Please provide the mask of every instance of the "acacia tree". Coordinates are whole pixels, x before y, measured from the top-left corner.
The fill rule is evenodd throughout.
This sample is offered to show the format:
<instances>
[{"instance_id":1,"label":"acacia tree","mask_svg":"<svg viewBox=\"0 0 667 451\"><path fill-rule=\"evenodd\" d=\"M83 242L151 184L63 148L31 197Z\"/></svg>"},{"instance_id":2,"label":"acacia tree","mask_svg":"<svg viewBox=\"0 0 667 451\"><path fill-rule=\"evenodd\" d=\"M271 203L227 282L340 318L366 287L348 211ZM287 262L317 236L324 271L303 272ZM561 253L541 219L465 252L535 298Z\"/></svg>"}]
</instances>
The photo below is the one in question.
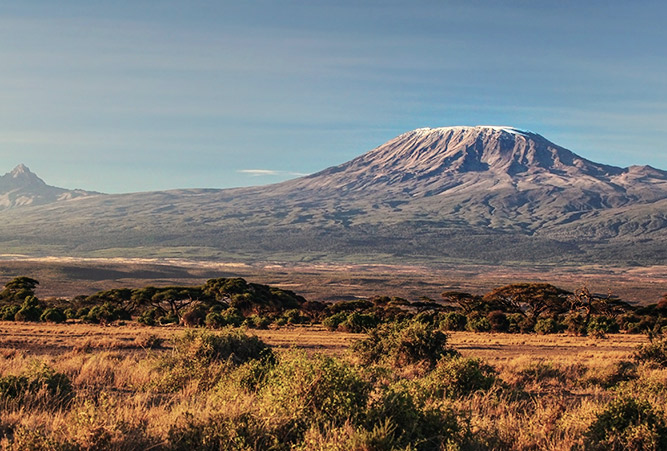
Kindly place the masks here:
<instances>
[{"instance_id":1,"label":"acacia tree","mask_svg":"<svg viewBox=\"0 0 667 451\"><path fill-rule=\"evenodd\" d=\"M535 321L542 313L554 314L563 313L569 310L568 297L572 293L547 283L521 283L508 285L495 289L483 296L483 300L487 302L493 302L498 303L515 312L523 314L530 317Z\"/></svg>"},{"instance_id":2,"label":"acacia tree","mask_svg":"<svg viewBox=\"0 0 667 451\"><path fill-rule=\"evenodd\" d=\"M0 298L3 300L13 302L21 302L27 298L35 295L35 290L39 282L36 280L25 276L21 276L15 278L6 284L0 294Z\"/></svg>"},{"instance_id":3,"label":"acacia tree","mask_svg":"<svg viewBox=\"0 0 667 451\"><path fill-rule=\"evenodd\" d=\"M485 310L485 305L481 296L472 294L465 292L448 291L442 293L441 296L446 303L458 305L465 314Z\"/></svg>"},{"instance_id":4,"label":"acacia tree","mask_svg":"<svg viewBox=\"0 0 667 451\"><path fill-rule=\"evenodd\" d=\"M632 308L629 304L609 294L605 297L591 293L589 289L585 286L568 295L568 303L571 310L577 310L582 311L585 315L587 321L592 314L596 314L610 316L614 316L626 312Z\"/></svg>"}]
</instances>

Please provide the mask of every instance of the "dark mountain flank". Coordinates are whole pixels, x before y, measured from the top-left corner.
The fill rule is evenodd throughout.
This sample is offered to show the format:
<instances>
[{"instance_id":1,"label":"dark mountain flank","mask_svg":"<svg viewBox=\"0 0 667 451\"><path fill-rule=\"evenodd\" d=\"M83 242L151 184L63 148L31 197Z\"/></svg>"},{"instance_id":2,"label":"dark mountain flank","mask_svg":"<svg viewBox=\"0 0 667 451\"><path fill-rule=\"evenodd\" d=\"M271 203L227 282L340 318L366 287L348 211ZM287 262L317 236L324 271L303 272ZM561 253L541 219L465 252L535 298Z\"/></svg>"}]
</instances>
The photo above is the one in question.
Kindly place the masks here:
<instances>
[{"instance_id":1,"label":"dark mountain flank","mask_svg":"<svg viewBox=\"0 0 667 451\"><path fill-rule=\"evenodd\" d=\"M664 264L667 253L667 172L647 166L617 167L591 162L537 134L508 127L479 126L420 129L408 132L353 160L312 175L269 186L223 190L187 190L102 196L3 211L0 240L16 252L23 248L43 253L72 253L84 255L182 255L198 257L293 260L306 259L403 262L421 260L491 263L514 262L634 264Z\"/></svg>"}]
</instances>

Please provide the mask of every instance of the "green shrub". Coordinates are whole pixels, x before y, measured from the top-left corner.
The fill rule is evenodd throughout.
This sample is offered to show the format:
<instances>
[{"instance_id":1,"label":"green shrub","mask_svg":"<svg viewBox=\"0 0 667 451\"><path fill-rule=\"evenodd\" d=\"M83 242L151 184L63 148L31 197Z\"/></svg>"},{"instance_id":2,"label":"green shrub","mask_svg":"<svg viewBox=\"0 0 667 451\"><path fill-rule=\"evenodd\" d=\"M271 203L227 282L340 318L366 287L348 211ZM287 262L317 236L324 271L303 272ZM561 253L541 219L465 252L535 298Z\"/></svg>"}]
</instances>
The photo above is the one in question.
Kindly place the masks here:
<instances>
[{"instance_id":1,"label":"green shrub","mask_svg":"<svg viewBox=\"0 0 667 451\"><path fill-rule=\"evenodd\" d=\"M469 315L467 319L466 328L468 331L475 332L487 332L491 330L491 325L486 317L481 316L477 313L472 313L474 314Z\"/></svg>"},{"instance_id":2,"label":"green shrub","mask_svg":"<svg viewBox=\"0 0 667 451\"><path fill-rule=\"evenodd\" d=\"M619 330L619 326L617 322L612 318L603 316L597 316L590 319L587 326L587 331L590 335L597 336L603 336L609 333L617 333Z\"/></svg>"},{"instance_id":3,"label":"green shrub","mask_svg":"<svg viewBox=\"0 0 667 451\"><path fill-rule=\"evenodd\" d=\"M20 403L30 398L47 405L59 406L71 400L74 394L70 379L64 374L55 372L53 369L44 363L37 362L33 362L28 370L18 376L9 375L0 377L0 400L16 400Z\"/></svg>"},{"instance_id":4,"label":"green shrub","mask_svg":"<svg viewBox=\"0 0 667 451\"><path fill-rule=\"evenodd\" d=\"M175 424L171 426L168 432L169 449L176 451L185 451L198 450L207 451L230 450L244 450L281 449L281 442L276 434L266 429L266 424L259 419L248 413L243 413L239 415L229 416L221 413L205 418L197 418L192 413L186 412Z\"/></svg>"},{"instance_id":5,"label":"green shrub","mask_svg":"<svg viewBox=\"0 0 667 451\"><path fill-rule=\"evenodd\" d=\"M461 313L455 312L446 313L440 323L440 327L445 330L450 331L460 331L465 330L467 321L467 317Z\"/></svg>"},{"instance_id":6,"label":"green shrub","mask_svg":"<svg viewBox=\"0 0 667 451\"><path fill-rule=\"evenodd\" d=\"M272 322L271 318L267 316L263 315L252 315L245 320L249 323L249 326L258 329L267 329Z\"/></svg>"},{"instance_id":7,"label":"green shrub","mask_svg":"<svg viewBox=\"0 0 667 451\"><path fill-rule=\"evenodd\" d=\"M13 305L5 305L0 308L0 319L7 321L14 321L16 314L21 308L21 306L15 304Z\"/></svg>"},{"instance_id":8,"label":"green shrub","mask_svg":"<svg viewBox=\"0 0 667 451\"><path fill-rule=\"evenodd\" d=\"M535 332L542 334L553 334L559 332L559 324L555 319L551 318L542 318L537 320L534 327Z\"/></svg>"},{"instance_id":9,"label":"green shrub","mask_svg":"<svg viewBox=\"0 0 667 451\"><path fill-rule=\"evenodd\" d=\"M478 359L468 358L458 356L447 359L441 359L434 368L420 383L421 390L430 396L438 398L448 397L449 398L456 398L468 395L476 391L486 391L492 386L496 378L496 371L490 366Z\"/></svg>"},{"instance_id":10,"label":"green shrub","mask_svg":"<svg viewBox=\"0 0 667 451\"><path fill-rule=\"evenodd\" d=\"M578 314L571 314L566 317L564 323L566 327L566 331L571 334L584 336L587 334L588 330L586 318L582 315Z\"/></svg>"},{"instance_id":11,"label":"green shrub","mask_svg":"<svg viewBox=\"0 0 667 451\"><path fill-rule=\"evenodd\" d=\"M106 324L118 320L127 320L131 319L129 312L122 308L116 306L109 302L106 302L102 305L97 305L91 308L87 314L83 317L84 321L97 324L101 323Z\"/></svg>"},{"instance_id":12,"label":"green shrub","mask_svg":"<svg viewBox=\"0 0 667 451\"><path fill-rule=\"evenodd\" d=\"M635 360L639 362L644 362L664 368L667 367L667 339L655 340L649 343L639 346L634 355Z\"/></svg>"},{"instance_id":13,"label":"green shrub","mask_svg":"<svg viewBox=\"0 0 667 451\"><path fill-rule=\"evenodd\" d=\"M370 404L366 420L367 427L389 423L393 428L395 438L394 442L399 445L395 449L422 450L459 449L456 444L461 441L465 431L459 423L457 415L450 409L442 406L436 407L431 404L427 405L419 401L419 397L414 396L410 387L403 383L397 383L381 391L378 396L373 398Z\"/></svg>"},{"instance_id":14,"label":"green shrub","mask_svg":"<svg viewBox=\"0 0 667 451\"><path fill-rule=\"evenodd\" d=\"M344 322L339 325L338 329L343 331L355 333L362 333L374 328L379 324L379 320L373 315L354 312L347 316Z\"/></svg>"},{"instance_id":15,"label":"green shrub","mask_svg":"<svg viewBox=\"0 0 667 451\"><path fill-rule=\"evenodd\" d=\"M67 320L68 319L76 319L76 311L72 308L68 308L63 311L63 312Z\"/></svg>"},{"instance_id":16,"label":"green shrub","mask_svg":"<svg viewBox=\"0 0 667 451\"><path fill-rule=\"evenodd\" d=\"M37 298L33 296L28 296L25 300L18 311L16 313L14 317L15 321L29 321L34 322L39 321L41 315L43 311L42 307L40 306Z\"/></svg>"},{"instance_id":17,"label":"green shrub","mask_svg":"<svg viewBox=\"0 0 667 451\"><path fill-rule=\"evenodd\" d=\"M291 309L284 312L281 316L286 319L287 324L305 324L310 322L310 318L302 313L299 309Z\"/></svg>"},{"instance_id":18,"label":"green shrub","mask_svg":"<svg viewBox=\"0 0 667 451\"><path fill-rule=\"evenodd\" d=\"M42 314L40 318L41 321L45 322L60 323L65 322L67 318L65 314L61 309L55 308L47 308Z\"/></svg>"},{"instance_id":19,"label":"green shrub","mask_svg":"<svg viewBox=\"0 0 667 451\"><path fill-rule=\"evenodd\" d=\"M500 311L494 311L487 314L487 319L490 325L492 331L497 332L508 332L510 324L509 320L504 312Z\"/></svg>"},{"instance_id":20,"label":"green shrub","mask_svg":"<svg viewBox=\"0 0 667 451\"><path fill-rule=\"evenodd\" d=\"M205 322L206 327L215 329L223 327L227 324L226 323L221 314L216 312L211 312L206 315Z\"/></svg>"},{"instance_id":21,"label":"green shrub","mask_svg":"<svg viewBox=\"0 0 667 451\"><path fill-rule=\"evenodd\" d=\"M164 325L178 323L179 319L177 315L172 312L170 312L165 315L161 316L158 318L158 322L160 325Z\"/></svg>"},{"instance_id":22,"label":"green shrub","mask_svg":"<svg viewBox=\"0 0 667 451\"><path fill-rule=\"evenodd\" d=\"M232 326L237 327L241 325L245 319L243 315L239 309L231 307L222 312L221 316L225 326Z\"/></svg>"},{"instance_id":23,"label":"green shrub","mask_svg":"<svg viewBox=\"0 0 667 451\"><path fill-rule=\"evenodd\" d=\"M212 333L206 330L189 330L175 340L173 349L171 354L163 357L158 363L162 378L154 383L164 390L174 391L180 389L190 381L195 381L199 387L209 388L216 384L225 374L228 370L251 360L260 360L273 361L275 357L270 348L256 336L248 336L241 330L229 327L218 333Z\"/></svg>"},{"instance_id":24,"label":"green shrub","mask_svg":"<svg viewBox=\"0 0 667 451\"><path fill-rule=\"evenodd\" d=\"M351 346L351 350L358 356L363 363L370 363L385 362L395 367L424 362L433 367L438 360L444 356L452 355L456 352L446 347L447 335L432 326L426 324L406 321L399 323L391 323L383 324L368 332L368 337L357 341Z\"/></svg>"},{"instance_id":25,"label":"green shrub","mask_svg":"<svg viewBox=\"0 0 667 451\"><path fill-rule=\"evenodd\" d=\"M667 449L667 429L663 416L653 408L649 402L631 397L620 397L609 404L606 409L599 414L585 433L584 440L587 449L596 450L652 450Z\"/></svg>"},{"instance_id":26,"label":"green shrub","mask_svg":"<svg viewBox=\"0 0 667 451\"><path fill-rule=\"evenodd\" d=\"M337 330L339 325L343 323L348 317L348 313L344 311L341 311L330 316L324 319L322 323L328 330L333 331Z\"/></svg>"},{"instance_id":27,"label":"green shrub","mask_svg":"<svg viewBox=\"0 0 667 451\"><path fill-rule=\"evenodd\" d=\"M508 328L508 332L515 333L530 333L534 332L535 321L531 318L521 313L511 313L507 315L509 324Z\"/></svg>"},{"instance_id":28,"label":"green shrub","mask_svg":"<svg viewBox=\"0 0 667 451\"><path fill-rule=\"evenodd\" d=\"M304 353L295 353L282 358L270 372L260 394L262 413L273 421L283 424L288 442L297 442L310 426L328 424L341 425L348 421L355 422L364 411L371 388L370 384L362 378L357 369L349 364L338 359L322 355L308 356Z\"/></svg>"},{"instance_id":29,"label":"green shrub","mask_svg":"<svg viewBox=\"0 0 667 451\"><path fill-rule=\"evenodd\" d=\"M199 362L203 364L209 364L216 361L225 361L237 365L256 359L273 359L273 353L269 347L257 337L247 335L241 330L228 327L219 333L210 333L206 331L187 331L180 337L176 339L173 352L177 360L182 361Z\"/></svg>"},{"instance_id":30,"label":"green shrub","mask_svg":"<svg viewBox=\"0 0 667 451\"><path fill-rule=\"evenodd\" d=\"M147 310L143 311L137 319L138 322L147 326L154 326L157 324L157 320L160 314L159 310L156 308L152 308Z\"/></svg>"}]
</instances>

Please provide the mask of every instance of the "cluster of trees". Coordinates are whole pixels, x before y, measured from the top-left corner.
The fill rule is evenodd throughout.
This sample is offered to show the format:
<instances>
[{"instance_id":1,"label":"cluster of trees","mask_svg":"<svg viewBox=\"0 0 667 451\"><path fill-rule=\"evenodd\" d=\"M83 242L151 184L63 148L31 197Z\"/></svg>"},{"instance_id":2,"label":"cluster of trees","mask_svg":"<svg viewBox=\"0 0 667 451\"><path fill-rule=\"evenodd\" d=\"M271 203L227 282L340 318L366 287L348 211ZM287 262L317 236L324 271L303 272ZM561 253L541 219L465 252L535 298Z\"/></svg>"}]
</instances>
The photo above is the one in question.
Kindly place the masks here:
<instances>
[{"instance_id":1,"label":"cluster of trees","mask_svg":"<svg viewBox=\"0 0 667 451\"><path fill-rule=\"evenodd\" d=\"M397 297L379 296L329 304L309 301L291 291L249 282L241 278L224 278L212 279L199 286L148 287L135 289L122 288L102 291L89 296L78 296L71 300L40 301L34 294L39 281L28 277L17 277L6 284L0 295L0 320L63 322L70 319L98 323L135 319L145 325L161 325L175 323L213 328L242 325L253 328L266 328L272 325L320 323L333 331L366 332L382 324L411 319L447 330L466 330L479 332L542 333L568 332L578 334L602 335L615 332L639 333L660 330L667 325L667 294L658 304L636 307L613 296L595 294L584 288L571 292L546 283L518 283L497 288L483 295L449 291L443 293L440 301L424 298L413 302Z\"/></svg>"},{"instance_id":2,"label":"cluster of trees","mask_svg":"<svg viewBox=\"0 0 667 451\"><path fill-rule=\"evenodd\" d=\"M263 324L266 317L282 317L284 321L299 320L301 309L308 304L305 299L288 290L248 282L241 278L222 278L209 280L204 285L190 287L186 286L150 287L135 289L122 288L102 291L89 296L81 295L69 300L63 299L39 300L34 294L39 282L28 277L17 277L6 284L0 295L0 320L64 322L69 319L95 323L108 323L119 320L129 320L133 318L146 325L167 324L180 322L189 325L210 325L218 328L227 325L239 325L248 318L256 319L257 323Z\"/></svg>"}]
</instances>

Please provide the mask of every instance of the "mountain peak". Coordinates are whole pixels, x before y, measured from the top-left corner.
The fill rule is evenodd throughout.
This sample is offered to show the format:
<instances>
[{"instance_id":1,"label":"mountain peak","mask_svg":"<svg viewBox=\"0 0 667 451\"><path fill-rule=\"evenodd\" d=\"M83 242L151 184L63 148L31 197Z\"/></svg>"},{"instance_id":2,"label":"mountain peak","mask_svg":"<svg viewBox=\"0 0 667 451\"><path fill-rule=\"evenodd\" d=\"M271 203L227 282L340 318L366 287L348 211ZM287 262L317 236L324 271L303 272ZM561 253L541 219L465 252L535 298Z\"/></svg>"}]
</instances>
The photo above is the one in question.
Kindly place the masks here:
<instances>
[{"instance_id":1,"label":"mountain peak","mask_svg":"<svg viewBox=\"0 0 667 451\"><path fill-rule=\"evenodd\" d=\"M11 171L0 177L0 210L21 206L46 204L52 202L70 199L95 194L80 190L69 190L48 185L25 165L21 163Z\"/></svg>"},{"instance_id":2,"label":"mountain peak","mask_svg":"<svg viewBox=\"0 0 667 451\"><path fill-rule=\"evenodd\" d=\"M8 187L40 186L46 186L45 182L35 174L25 165L22 163L18 165L10 172L1 177L0 180L4 181L5 189Z\"/></svg>"},{"instance_id":3,"label":"mountain peak","mask_svg":"<svg viewBox=\"0 0 667 451\"><path fill-rule=\"evenodd\" d=\"M451 126L431 128L426 127L424 128L419 128L408 133L426 134L435 133L443 134L449 132L479 133L488 132L503 132L517 135L533 135L534 133L530 131L521 129L511 126L483 125L477 125L475 126Z\"/></svg>"},{"instance_id":4,"label":"mountain peak","mask_svg":"<svg viewBox=\"0 0 667 451\"><path fill-rule=\"evenodd\" d=\"M15 167L9 174L12 178L32 177L36 177L36 175L30 171L30 170L27 166L22 163L21 163Z\"/></svg>"}]
</instances>

